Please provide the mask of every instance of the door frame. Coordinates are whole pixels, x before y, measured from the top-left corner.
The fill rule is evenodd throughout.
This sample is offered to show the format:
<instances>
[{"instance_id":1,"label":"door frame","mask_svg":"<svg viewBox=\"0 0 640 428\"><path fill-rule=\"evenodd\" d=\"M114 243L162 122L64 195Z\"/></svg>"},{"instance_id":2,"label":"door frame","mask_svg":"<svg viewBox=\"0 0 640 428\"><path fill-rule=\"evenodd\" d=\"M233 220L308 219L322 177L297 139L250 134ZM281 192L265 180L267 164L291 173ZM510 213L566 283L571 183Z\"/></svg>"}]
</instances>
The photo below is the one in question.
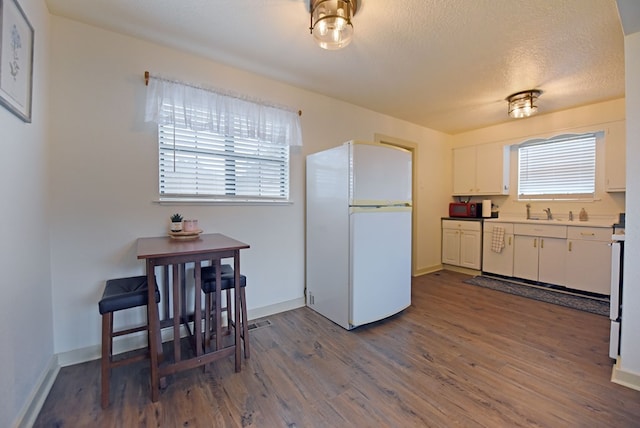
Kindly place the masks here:
<instances>
[{"instance_id":1,"label":"door frame","mask_svg":"<svg viewBox=\"0 0 640 428\"><path fill-rule=\"evenodd\" d=\"M411 263L411 272L412 276L417 276L417 256L417 227L418 209L419 207L417 195L417 171L416 160L418 157L418 144L414 142L378 133L374 133L374 141L377 143L402 148L407 150L411 153L412 169L411 175L412 177L412 223L411 234L412 240Z\"/></svg>"}]
</instances>

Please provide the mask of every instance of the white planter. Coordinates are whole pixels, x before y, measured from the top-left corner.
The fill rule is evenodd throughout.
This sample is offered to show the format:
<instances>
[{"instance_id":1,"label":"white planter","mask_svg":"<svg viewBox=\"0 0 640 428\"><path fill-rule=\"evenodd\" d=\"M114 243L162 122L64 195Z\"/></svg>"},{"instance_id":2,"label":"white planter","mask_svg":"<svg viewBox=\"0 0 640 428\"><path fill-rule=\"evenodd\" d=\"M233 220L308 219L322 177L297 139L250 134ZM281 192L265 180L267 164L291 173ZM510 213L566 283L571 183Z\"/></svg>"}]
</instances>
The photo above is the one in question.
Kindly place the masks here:
<instances>
[{"instance_id":1,"label":"white planter","mask_svg":"<svg viewBox=\"0 0 640 428\"><path fill-rule=\"evenodd\" d=\"M182 231L182 222L171 222L170 225L170 230L173 232L178 232Z\"/></svg>"}]
</instances>

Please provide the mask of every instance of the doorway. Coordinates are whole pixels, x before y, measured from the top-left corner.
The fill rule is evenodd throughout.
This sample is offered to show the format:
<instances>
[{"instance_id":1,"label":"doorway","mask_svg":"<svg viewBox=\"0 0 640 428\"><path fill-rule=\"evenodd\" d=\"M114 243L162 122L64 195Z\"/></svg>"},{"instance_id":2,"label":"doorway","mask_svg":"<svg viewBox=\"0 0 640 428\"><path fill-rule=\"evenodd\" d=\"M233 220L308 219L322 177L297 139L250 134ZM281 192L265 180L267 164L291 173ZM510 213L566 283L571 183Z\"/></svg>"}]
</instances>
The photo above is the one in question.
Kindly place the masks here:
<instances>
[{"instance_id":1,"label":"doorway","mask_svg":"<svg viewBox=\"0 0 640 428\"><path fill-rule=\"evenodd\" d=\"M374 141L377 143L402 148L411 152L412 170L412 223L411 240L412 244L411 249L411 273L413 277L417 275L416 259L417 249L417 227L418 211L419 207L417 195L417 185L416 162L418 151L418 144L413 142L381 134L375 133L374 136Z\"/></svg>"}]
</instances>

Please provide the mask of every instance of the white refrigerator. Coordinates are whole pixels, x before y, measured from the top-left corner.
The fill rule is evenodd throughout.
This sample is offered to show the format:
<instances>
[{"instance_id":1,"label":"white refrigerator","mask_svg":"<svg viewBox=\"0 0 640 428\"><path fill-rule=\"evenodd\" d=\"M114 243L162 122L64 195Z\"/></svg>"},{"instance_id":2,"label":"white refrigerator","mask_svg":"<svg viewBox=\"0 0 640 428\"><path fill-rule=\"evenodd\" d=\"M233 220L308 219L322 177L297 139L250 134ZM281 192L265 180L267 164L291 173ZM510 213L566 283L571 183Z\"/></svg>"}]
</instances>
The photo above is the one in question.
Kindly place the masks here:
<instances>
[{"instance_id":1,"label":"white refrigerator","mask_svg":"<svg viewBox=\"0 0 640 428\"><path fill-rule=\"evenodd\" d=\"M306 297L308 306L344 328L349 329L386 318L411 306L411 241L412 203L411 199L412 169L411 153L403 149L379 144L350 141L340 146L307 156L306 166Z\"/></svg>"}]
</instances>

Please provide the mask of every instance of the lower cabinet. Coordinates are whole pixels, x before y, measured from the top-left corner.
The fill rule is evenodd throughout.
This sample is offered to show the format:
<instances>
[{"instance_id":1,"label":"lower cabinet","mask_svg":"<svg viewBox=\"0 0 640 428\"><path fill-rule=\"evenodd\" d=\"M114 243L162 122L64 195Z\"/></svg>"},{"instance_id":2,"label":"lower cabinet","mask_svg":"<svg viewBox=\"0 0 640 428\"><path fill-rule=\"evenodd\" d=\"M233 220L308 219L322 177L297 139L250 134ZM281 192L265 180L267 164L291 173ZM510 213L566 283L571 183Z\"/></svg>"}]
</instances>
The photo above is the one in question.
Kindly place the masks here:
<instances>
[{"instance_id":1,"label":"lower cabinet","mask_svg":"<svg viewBox=\"0 0 640 428\"><path fill-rule=\"evenodd\" d=\"M608 227L597 227L554 225L537 225L533 223L509 223L485 222L484 229L483 263L482 268L484 272L562 286L572 289L605 295L610 293L611 257L610 241L612 229ZM504 227L504 247L498 252L492 249L493 227Z\"/></svg>"},{"instance_id":2,"label":"lower cabinet","mask_svg":"<svg viewBox=\"0 0 640 428\"><path fill-rule=\"evenodd\" d=\"M566 251L565 247L567 226L544 225L514 224L515 239L513 276L520 278L559 285L565 285L565 267Z\"/></svg>"},{"instance_id":3,"label":"lower cabinet","mask_svg":"<svg viewBox=\"0 0 640 428\"><path fill-rule=\"evenodd\" d=\"M464 267L477 270L481 270L482 238L482 224L480 221L446 220L442 220L442 263L451 265Z\"/></svg>"},{"instance_id":4,"label":"lower cabinet","mask_svg":"<svg viewBox=\"0 0 640 428\"><path fill-rule=\"evenodd\" d=\"M611 268L611 229L583 227L568 227L568 249L566 261L567 269L567 287L599 294L610 294Z\"/></svg>"},{"instance_id":5,"label":"lower cabinet","mask_svg":"<svg viewBox=\"0 0 640 428\"><path fill-rule=\"evenodd\" d=\"M513 276L514 239L513 230L513 224L509 223L485 223L483 230L483 246L482 269L485 272L506 276ZM500 235L502 235L502 245L494 246L494 234L497 234L496 240L500 241Z\"/></svg>"}]
</instances>

